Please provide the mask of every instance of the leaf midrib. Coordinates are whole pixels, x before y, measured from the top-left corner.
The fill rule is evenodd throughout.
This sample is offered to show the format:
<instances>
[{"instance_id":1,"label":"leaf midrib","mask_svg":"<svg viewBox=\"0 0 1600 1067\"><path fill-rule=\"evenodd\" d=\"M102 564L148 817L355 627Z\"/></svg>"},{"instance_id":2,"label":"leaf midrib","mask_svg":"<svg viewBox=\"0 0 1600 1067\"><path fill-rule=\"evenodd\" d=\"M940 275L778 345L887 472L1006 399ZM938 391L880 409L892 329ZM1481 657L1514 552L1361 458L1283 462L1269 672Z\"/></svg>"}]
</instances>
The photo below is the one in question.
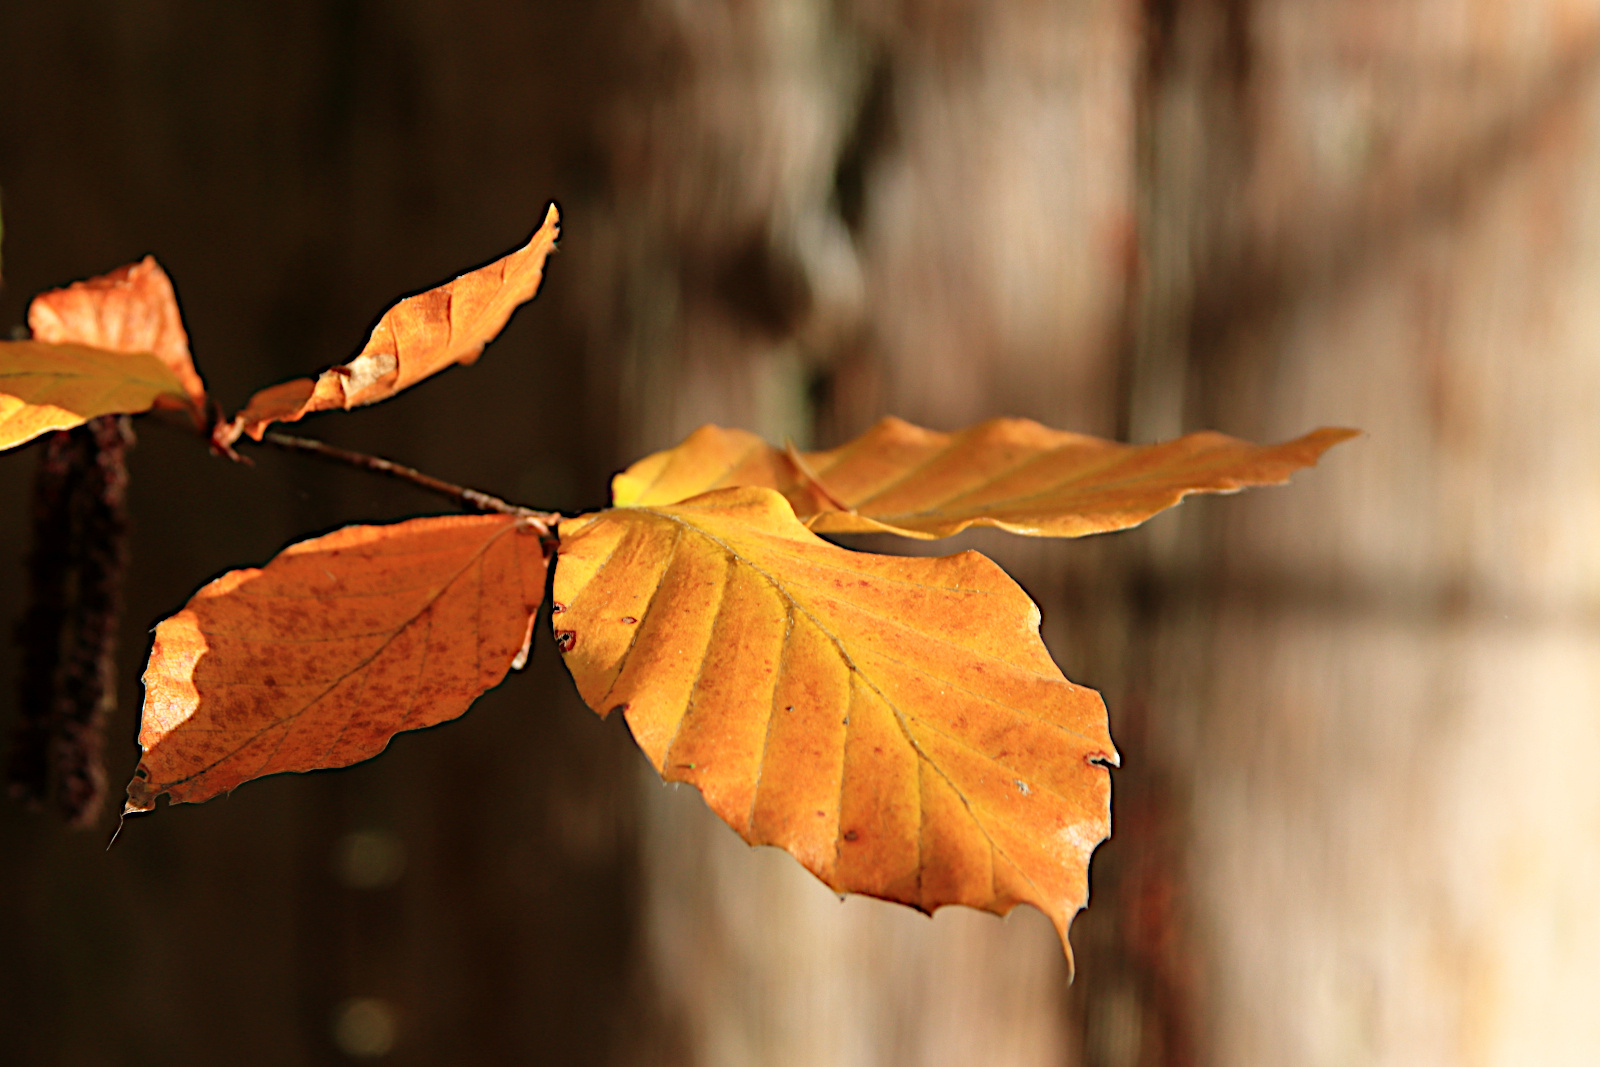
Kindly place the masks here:
<instances>
[{"instance_id":1,"label":"leaf midrib","mask_svg":"<svg viewBox=\"0 0 1600 1067\"><path fill-rule=\"evenodd\" d=\"M975 810L966 793L933 758L926 753L911 732L905 713L854 660L839 637L802 603L795 599L771 573L747 557L728 542L709 531L656 508L639 508L699 536L723 549L729 556L742 562L764 578L791 607L806 616L833 644L848 669L863 680L891 712L903 736L917 756L935 770L956 795L991 849L1006 860L1029 884L1042 901L1050 900L1024 868L1010 857L994 838ZM921 862L921 830L924 820L919 779L918 830L918 875L920 892ZM1002 767L1006 767L993 757L967 745L986 759ZM845 776L841 767L841 790ZM1025 709L1012 709L1025 714Z\"/></svg>"},{"instance_id":2,"label":"leaf midrib","mask_svg":"<svg viewBox=\"0 0 1600 1067\"><path fill-rule=\"evenodd\" d=\"M292 722L312 708L347 678L371 664L398 636L432 608L435 603L477 562L500 537L516 529L516 522L510 522L492 535L472 555L418 610L397 627L365 658L331 681L325 688L295 711L265 726L210 764L190 774L155 787L153 796L194 780L216 768L269 731ZM197 625L196 631L208 637L209 632L200 630Z\"/></svg>"}]
</instances>

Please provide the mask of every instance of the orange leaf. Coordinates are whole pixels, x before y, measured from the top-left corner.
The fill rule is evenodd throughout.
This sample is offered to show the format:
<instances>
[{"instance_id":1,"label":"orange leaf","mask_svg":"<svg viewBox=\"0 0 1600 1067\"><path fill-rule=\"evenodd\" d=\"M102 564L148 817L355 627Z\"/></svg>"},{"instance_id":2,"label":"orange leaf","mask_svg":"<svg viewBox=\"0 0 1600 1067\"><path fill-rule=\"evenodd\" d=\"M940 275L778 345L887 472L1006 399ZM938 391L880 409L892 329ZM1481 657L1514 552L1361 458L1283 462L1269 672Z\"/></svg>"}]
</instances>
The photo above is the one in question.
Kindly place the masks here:
<instances>
[{"instance_id":1,"label":"orange leaf","mask_svg":"<svg viewBox=\"0 0 1600 1067\"><path fill-rule=\"evenodd\" d=\"M1135 446L1048 428L1026 419L993 419L951 434L926 430L890 416L854 441L830 451L789 455L747 432L706 425L675 448L643 458L613 480L613 498L618 506L669 504L711 489L740 485L764 486L781 491L806 526L818 532L889 532L917 538L947 537L973 525L992 525L1023 535L1073 537L1131 527L1176 504L1189 493L1233 492L1249 486L1284 483L1295 470L1315 463L1324 450L1358 432L1327 427L1280 445L1258 446L1214 432L1195 433L1162 444Z\"/></svg>"},{"instance_id":2,"label":"orange leaf","mask_svg":"<svg viewBox=\"0 0 1600 1067\"><path fill-rule=\"evenodd\" d=\"M118 352L72 344L53 344L36 341L0 342L0 449L9 449L47 431L72 428L100 415L144 412L164 397L184 404L184 384L162 361L147 352Z\"/></svg>"},{"instance_id":3,"label":"orange leaf","mask_svg":"<svg viewBox=\"0 0 1600 1067\"><path fill-rule=\"evenodd\" d=\"M452 365L474 363L487 343L500 333L517 307L534 297L540 285L545 261L554 248L559 234L559 213L552 203L542 226L525 246L492 263L435 288L400 301L383 315L360 354L347 364L325 371L316 379L299 379L259 391L233 420L216 428L218 445L229 446L244 433L259 441L272 422L293 422L312 412L374 404Z\"/></svg>"},{"instance_id":4,"label":"orange leaf","mask_svg":"<svg viewBox=\"0 0 1600 1067\"><path fill-rule=\"evenodd\" d=\"M197 425L205 425L205 387L193 364L187 336L170 279L153 257L146 256L141 262L120 267L110 273L38 295L31 303L27 318L35 340L54 343L70 343L119 352L150 352L178 377Z\"/></svg>"},{"instance_id":5,"label":"orange leaf","mask_svg":"<svg viewBox=\"0 0 1600 1067\"><path fill-rule=\"evenodd\" d=\"M128 791L127 812L148 811L163 792L174 802L200 802L262 775L348 765L379 753L393 734L453 719L524 660L532 621L543 594L546 564L538 532L511 515L426 517L388 526L354 526L288 547L263 568L232 571L201 589L183 610L158 625L144 681L146 692L140 736L144 754Z\"/></svg>"},{"instance_id":6,"label":"orange leaf","mask_svg":"<svg viewBox=\"0 0 1600 1067\"><path fill-rule=\"evenodd\" d=\"M1038 609L1000 568L974 551L943 558L888 557L848 551L822 541L799 523L782 497L764 487L714 491L673 506L613 509L561 523L553 606L557 643L585 701L602 715L621 710L641 748L666 779L694 783L714 810L749 842L784 847L834 890L865 893L930 911L945 904L964 904L1003 914L1020 901L1040 907L1062 934L1086 899L1088 856L1109 831L1109 774L1099 761L1116 761L1099 695L1065 680L1038 637Z\"/></svg>"}]
</instances>

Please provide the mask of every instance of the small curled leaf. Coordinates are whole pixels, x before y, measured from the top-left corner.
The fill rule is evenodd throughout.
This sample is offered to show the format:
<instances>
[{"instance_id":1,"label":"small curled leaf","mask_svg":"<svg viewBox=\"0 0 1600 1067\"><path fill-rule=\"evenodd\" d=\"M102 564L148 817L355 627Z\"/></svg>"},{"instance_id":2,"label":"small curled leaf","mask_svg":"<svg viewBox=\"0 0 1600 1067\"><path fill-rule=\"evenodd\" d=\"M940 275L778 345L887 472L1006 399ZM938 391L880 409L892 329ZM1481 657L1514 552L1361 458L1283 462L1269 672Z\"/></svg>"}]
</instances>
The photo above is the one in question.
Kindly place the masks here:
<instances>
[{"instance_id":1,"label":"small curled leaf","mask_svg":"<svg viewBox=\"0 0 1600 1067\"><path fill-rule=\"evenodd\" d=\"M542 282L544 263L556 246L560 228L557 207L551 203L543 224L524 247L440 286L402 300L384 313L361 352L349 363L329 369L315 379L298 379L261 390L231 421L217 425L212 436L220 448L228 448L243 434L259 441L271 423L297 421L310 412L341 410L377 403L450 366L475 362L485 346L502 331L515 309L535 296Z\"/></svg>"}]
</instances>

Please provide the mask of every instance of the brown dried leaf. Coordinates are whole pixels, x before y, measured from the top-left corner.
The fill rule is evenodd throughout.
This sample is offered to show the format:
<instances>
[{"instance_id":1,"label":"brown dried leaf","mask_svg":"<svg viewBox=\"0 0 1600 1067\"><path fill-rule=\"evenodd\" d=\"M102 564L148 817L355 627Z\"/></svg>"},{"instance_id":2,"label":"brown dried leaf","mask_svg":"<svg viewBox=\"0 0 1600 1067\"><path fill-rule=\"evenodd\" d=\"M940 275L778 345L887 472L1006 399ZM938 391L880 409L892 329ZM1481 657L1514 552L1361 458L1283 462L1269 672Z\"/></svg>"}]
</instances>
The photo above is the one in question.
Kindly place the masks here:
<instances>
[{"instance_id":1,"label":"brown dried leaf","mask_svg":"<svg viewBox=\"0 0 1600 1067\"><path fill-rule=\"evenodd\" d=\"M35 340L53 343L69 343L120 352L149 352L158 358L180 380L187 405L199 426L205 425L205 387L193 363L188 338L170 279L152 256L138 263L121 266L110 273L40 294L31 303L27 319Z\"/></svg>"},{"instance_id":2,"label":"brown dried leaf","mask_svg":"<svg viewBox=\"0 0 1600 1067\"><path fill-rule=\"evenodd\" d=\"M183 383L161 360L147 352L119 352L73 344L54 344L37 341L0 342L0 450L11 448L50 430L69 429L101 415L144 412L165 397L180 405L187 404Z\"/></svg>"},{"instance_id":3,"label":"brown dried leaf","mask_svg":"<svg viewBox=\"0 0 1600 1067\"><path fill-rule=\"evenodd\" d=\"M231 446L243 433L259 441L272 422L294 422L312 412L374 404L450 366L475 362L486 344L499 334L515 310L538 292L546 258L554 250L559 234L559 214L552 203L542 226L522 248L450 282L398 302L383 315L360 354L348 363L325 371L316 379L299 379L261 390L231 422L217 426L214 436L219 446Z\"/></svg>"},{"instance_id":4,"label":"brown dried leaf","mask_svg":"<svg viewBox=\"0 0 1600 1067\"><path fill-rule=\"evenodd\" d=\"M898 901L926 911L961 903L1003 914L1020 901L1044 910L1065 940L1069 921L1086 900L1088 856L1109 830L1109 763L1116 760L1099 695L1065 680L1038 637L1038 609L1000 568L974 551L943 558L888 557L847 551L823 541L800 524L781 495L762 487L714 491L672 506L615 509L562 522L553 597L557 643L585 701L601 715L621 710L640 745L664 778L696 784L714 810L750 843L782 846L832 888Z\"/></svg>"},{"instance_id":5,"label":"brown dried leaf","mask_svg":"<svg viewBox=\"0 0 1600 1067\"><path fill-rule=\"evenodd\" d=\"M523 659L545 583L546 562L538 531L512 515L426 517L388 526L354 526L288 547L263 568L232 571L201 589L182 611L159 624L144 679L146 694L139 740L145 752L128 790L127 812L149 811L163 792L174 802L201 802L262 775L348 765L380 753L393 734L454 719Z\"/></svg>"},{"instance_id":6,"label":"brown dried leaf","mask_svg":"<svg viewBox=\"0 0 1600 1067\"><path fill-rule=\"evenodd\" d=\"M1262 447L1214 432L1195 433L1161 444L1135 446L1052 429L1026 419L995 419L949 434L923 429L890 416L856 440L830 451L790 455L747 432L706 425L674 448L644 458L613 479L613 498L618 506L667 504L716 488L752 484L779 490L807 526L816 532L889 532L917 538L947 537L973 525L993 525L1022 535L1068 537L1131 528L1193 493L1227 493L1251 486L1284 483L1295 470L1315 463L1323 451L1358 431L1326 427L1284 444Z\"/></svg>"}]
</instances>

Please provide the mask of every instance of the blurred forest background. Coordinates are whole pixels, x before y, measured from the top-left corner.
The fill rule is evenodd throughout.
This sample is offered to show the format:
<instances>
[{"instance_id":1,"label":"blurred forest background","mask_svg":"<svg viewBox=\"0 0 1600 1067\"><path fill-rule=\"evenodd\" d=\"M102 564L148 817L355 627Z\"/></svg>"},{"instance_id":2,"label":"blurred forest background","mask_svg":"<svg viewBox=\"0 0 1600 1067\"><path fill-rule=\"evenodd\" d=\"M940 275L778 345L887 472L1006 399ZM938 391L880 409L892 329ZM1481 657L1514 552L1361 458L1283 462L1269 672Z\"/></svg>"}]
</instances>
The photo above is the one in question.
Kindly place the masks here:
<instances>
[{"instance_id":1,"label":"blurred forest background","mask_svg":"<svg viewBox=\"0 0 1600 1067\"><path fill-rule=\"evenodd\" d=\"M1095 855L1092 904L1075 925L1076 983L1039 914L916 913L830 893L779 852L748 850L687 791L660 787L618 720L603 725L576 700L543 633L532 664L452 725L398 737L382 758L348 770L254 782L230 798L135 820L108 855L105 835L0 808L0 1061L27 1065L400 1064L895 1065L1571 1065L1600 1056L1600 3L1584 0L278 0L0 3L0 178L6 225L0 327L22 322L31 294L155 252L177 283L201 372L230 409L257 387L345 360L389 302L515 247L557 199L565 234L544 289L481 360L374 409L306 422L305 431L539 507L600 506L612 470L710 420L828 447L889 412L943 430L998 413L1140 442L1207 427L1266 442L1332 423L1367 430L1286 488L1191 502L1131 533L1053 544L970 534L933 549L982 548L1041 602L1046 640L1069 677L1104 691L1126 766L1114 776L1114 838ZM118 792L131 770L147 630L208 578L316 531L443 510L416 490L259 449L254 469L215 461L177 431L145 418L132 458L133 558L109 770ZM0 459L0 620L21 617L32 447ZM12 723L16 651L0 658L0 729Z\"/></svg>"}]
</instances>

